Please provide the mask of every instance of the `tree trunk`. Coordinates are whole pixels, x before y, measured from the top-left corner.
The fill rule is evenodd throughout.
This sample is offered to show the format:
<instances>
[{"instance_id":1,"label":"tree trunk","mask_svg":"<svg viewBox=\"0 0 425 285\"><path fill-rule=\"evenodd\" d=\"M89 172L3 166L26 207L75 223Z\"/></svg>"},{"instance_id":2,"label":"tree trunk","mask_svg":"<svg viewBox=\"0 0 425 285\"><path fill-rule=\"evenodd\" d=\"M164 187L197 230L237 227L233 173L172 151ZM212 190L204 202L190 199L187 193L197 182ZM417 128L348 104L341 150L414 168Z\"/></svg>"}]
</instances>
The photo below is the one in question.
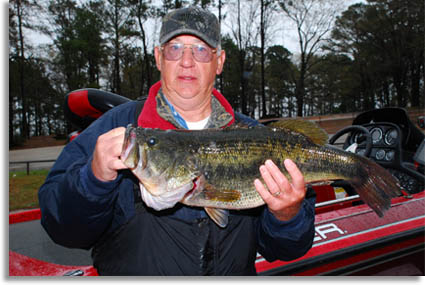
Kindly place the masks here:
<instances>
[{"instance_id":1,"label":"tree trunk","mask_svg":"<svg viewBox=\"0 0 425 285\"><path fill-rule=\"evenodd\" d=\"M420 105L420 78L421 80L420 72L422 64L423 63L421 63L414 65L413 59L411 62L411 101L412 107L419 107ZM424 95L423 93L422 96Z\"/></svg>"},{"instance_id":2,"label":"tree trunk","mask_svg":"<svg viewBox=\"0 0 425 285\"><path fill-rule=\"evenodd\" d=\"M221 29L222 14L221 16L222 1L220 0L219 0L218 5L218 10L219 18L218 16L220 31ZM219 89L222 94L223 92L223 73L220 73L219 76Z\"/></svg>"},{"instance_id":3,"label":"tree trunk","mask_svg":"<svg viewBox=\"0 0 425 285\"><path fill-rule=\"evenodd\" d=\"M261 88L262 108L262 115L260 116L265 117L267 114L266 103L265 88L264 67L264 60L265 62L264 55L265 43L264 12L265 7L264 2L264 0L261 0L261 11L260 28L261 48Z\"/></svg>"},{"instance_id":4,"label":"tree trunk","mask_svg":"<svg viewBox=\"0 0 425 285\"><path fill-rule=\"evenodd\" d=\"M139 6L138 17L139 28L140 28L143 47L144 57L143 55L144 60L143 60L141 80L142 84L141 85L140 96L144 96L146 91L147 92L152 84L151 73L151 69L148 51L147 52L146 37L145 32L142 21L141 16L141 11ZM146 76L146 89L145 91L143 87L145 80L145 74ZM144 66L144 70L143 72L143 68Z\"/></svg>"},{"instance_id":5,"label":"tree trunk","mask_svg":"<svg viewBox=\"0 0 425 285\"><path fill-rule=\"evenodd\" d=\"M25 81L24 71L25 67L24 66L25 62L24 49L24 41L22 27L23 26L22 19L22 10L21 1L16 1L16 8L18 19L19 41L20 45L19 50L19 74L20 78L19 82L20 90L20 95L22 107L21 135L25 139L29 139L29 131L27 119L28 111L27 102L25 94L25 86L24 79Z\"/></svg>"},{"instance_id":6,"label":"tree trunk","mask_svg":"<svg viewBox=\"0 0 425 285\"><path fill-rule=\"evenodd\" d=\"M114 92L118 94L121 94L120 69L120 51L119 32L118 17L119 13L118 8L115 4L115 40L114 67Z\"/></svg>"},{"instance_id":7,"label":"tree trunk","mask_svg":"<svg viewBox=\"0 0 425 285\"><path fill-rule=\"evenodd\" d=\"M241 103L241 112L244 114L248 113L247 112L247 102L245 94L245 79L244 75L245 63L245 51L243 50L242 43L242 38L240 12L240 0L238 0L238 34L239 40L238 38L239 53L240 73L241 94L241 100L240 105Z\"/></svg>"},{"instance_id":8,"label":"tree trunk","mask_svg":"<svg viewBox=\"0 0 425 285\"><path fill-rule=\"evenodd\" d=\"M297 116L302 117L303 115L304 102L305 88L306 65L305 59L305 55L301 53L301 59L300 74L296 85L296 89L297 109Z\"/></svg>"},{"instance_id":9,"label":"tree trunk","mask_svg":"<svg viewBox=\"0 0 425 285\"><path fill-rule=\"evenodd\" d=\"M12 92L9 92L9 145L11 146L15 145L14 128L13 122L14 114L14 110L13 106L14 102Z\"/></svg>"}]
</instances>

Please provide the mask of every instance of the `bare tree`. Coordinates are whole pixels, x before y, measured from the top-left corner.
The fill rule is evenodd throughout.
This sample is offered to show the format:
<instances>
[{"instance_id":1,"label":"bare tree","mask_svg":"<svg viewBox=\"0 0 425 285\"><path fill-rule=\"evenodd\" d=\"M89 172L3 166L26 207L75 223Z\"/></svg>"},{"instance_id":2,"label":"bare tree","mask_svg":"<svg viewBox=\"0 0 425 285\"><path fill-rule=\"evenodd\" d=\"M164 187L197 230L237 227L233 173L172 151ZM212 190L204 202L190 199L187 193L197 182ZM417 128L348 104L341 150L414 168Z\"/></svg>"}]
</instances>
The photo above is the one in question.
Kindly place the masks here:
<instances>
[{"instance_id":1,"label":"bare tree","mask_svg":"<svg viewBox=\"0 0 425 285\"><path fill-rule=\"evenodd\" d=\"M109 0L105 2L106 6L106 23L109 30L112 49L113 64L112 65L112 82L111 91L121 95L121 58L121 54L125 44L124 42L131 37L137 36L137 32L133 29L134 21L128 8L129 4L129 0Z\"/></svg>"},{"instance_id":2,"label":"bare tree","mask_svg":"<svg viewBox=\"0 0 425 285\"><path fill-rule=\"evenodd\" d=\"M246 70L246 66L247 52L248 48L256 44L258 36L258 32L256 20L259 16L258 1L243 1L243 3L239 0L236 3L232 2L228 4L228 15L232 15L228 21L229 27L231 30L231 35L237 44L239 52L240 76L241 93L240 94L240 105L242 113L247 114L247 106L246 81L248 78L248 70Z\"/></svg>"},{"instance_id":3,"label":"bare tree","mask_svg":"<svg viewBox=\"0 0 425 285\"><path fill-rule=\"evenodd\" d=\"M261 48L260 46L261 56L261 90L262 108L261 117L265 117L268 113L268 109L270 110L270 105L267 109L266 104L267 103L265 88L266 84L265 75L265 54L267 43L269 37L274 32L270 29L274 21L274 13L276 9L275 1L271 0L261 0L260 11L260 40ZM272 101L269 98L268 102Z\"/></svg>"},{"instance_id":4,"label":"bare tree","mask_svg":"<svg viewBox=\"0 0 425 285\"><path fill-rule=\"evenodd\" d=\"M306 89L305 84L309 71L313 65L318 63L318 61L312 61L313 57L319 52L322 46L330 35L334 23L337 16L342 10L344 1L334 0L298 0L294 1L280 0L279 4L285 16L295 25L297 33L299 45L299 60L298 64L299 74L295 75L296 87L295 95L297 100L297 116L303 116L305 92Z\"/></svg>"},{"instance_id":5,"label":"bare tree","mask_svg":"<svg viewBox=\"0 0 425 285\"><path fill-rule=\"evenodd\" d=\"M40 31L44 28L32 22L32 17L42 10L42 8L36 1L22 0L11 0L9 4L9 23L11 26L11 30L9 33L11 48L15 50L15 56L17 57L19 65L19 91L22 110L21 117L21 134L23 138L28 139L30 135L28 124L28 102L26 94L26 88L24 80L27 75L25 74L26 50L31 48L26 41L25 31ZM12 112L10 119L13 119L13 108L11 105L8 110ZM11 141L15 140L13 139L13 130L10 134Z\"/></svg>"},{"instance_id":6,"label":"bare tree","mask_svg":"<svg viewBox=\"0 0 425 285\"><path fill-rule=\"evenodd\" d=\"M222 0L218 0L218 17L220 29L221 31L222 21L223 20L222 9L223 5ZM223 92L223 75L224 74L220 73L219 78L219 88L220 92Z\"/></svg>"},{"instance_id":7,"label":"bare tree","mask_svg":"<svg viewBox=\"0 0 425 285\"><path fill-rule=\"evenodd\" d=\"M130 0L131 8L132 12L137 20L139 31L140 37L142 42L143 50L143 60L141 60L142 64L141 81L140 96L143 96L152 84L152 68L150 64L149 54L147 44L147 40L145 23L149 16L153 15L151 4L151 0ZM146 85L146 88L143 87Z\"/></svg>"}]
</instances>

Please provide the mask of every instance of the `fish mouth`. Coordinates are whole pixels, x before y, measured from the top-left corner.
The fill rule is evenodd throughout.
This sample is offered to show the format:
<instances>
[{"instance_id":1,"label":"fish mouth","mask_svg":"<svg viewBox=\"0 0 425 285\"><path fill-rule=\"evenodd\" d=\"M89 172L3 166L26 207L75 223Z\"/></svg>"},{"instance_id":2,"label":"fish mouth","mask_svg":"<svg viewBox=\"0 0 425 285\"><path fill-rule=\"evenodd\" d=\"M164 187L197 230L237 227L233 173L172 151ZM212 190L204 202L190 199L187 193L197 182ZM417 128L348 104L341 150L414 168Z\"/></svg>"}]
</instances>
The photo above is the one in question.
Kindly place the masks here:
<instances>
[{"instance_id":1,"label":"fish mouth","mask_svg":"<svg viewBox=\"0 0 425 285\"><path fill-rule=\"evenodd\" d=\"M130 155L135 145L135 140L134 131L133 133L129 127L126 129L124 142L120 158L123 162L126 162Z\"/></svg>"},{"instance_id":2,"label":"fish mouth","mask_svg":"<svg viewBox=\"0 0 425 285\"><path fill-rule=\"evenodd\" d=\"M126 131L125 136L123 147L120 158L124 163L126 165L132 170L137 169L135 168L142 170L146 168L147 162L147 155L145 150L143 146L137 143L137 135L134 128L128 127Z\"/></svg>"}]
</instances>

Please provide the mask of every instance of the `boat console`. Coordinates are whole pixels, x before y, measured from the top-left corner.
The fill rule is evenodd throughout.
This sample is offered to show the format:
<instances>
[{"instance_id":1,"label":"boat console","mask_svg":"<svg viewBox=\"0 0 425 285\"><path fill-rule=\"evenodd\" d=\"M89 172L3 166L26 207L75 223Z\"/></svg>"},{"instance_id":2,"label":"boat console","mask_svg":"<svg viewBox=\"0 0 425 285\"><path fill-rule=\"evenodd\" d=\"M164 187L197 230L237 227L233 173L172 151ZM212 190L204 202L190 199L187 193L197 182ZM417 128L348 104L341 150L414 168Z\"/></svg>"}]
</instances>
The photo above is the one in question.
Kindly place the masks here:
<instances>
[{"instance_id":1,"label":"boat console","mask_svg":"<svg viewBox=\"0 0 425 285\"><path fill-rule=\"evenodd\" d=\"M353 121L352 126L362 126L367 131L355 129L353 131L348 127L341 130L332 137L329 141L334 141L344 134L349 133L345 140L343 147L345 150L354 152L367 157L373 160L392 173L400 182L402 188L410 194L417 193L423 191L425 178L424 167L425 156L424 149L425 134L412 123L405 109L399 108L383 108L365 112L358 115ZM369 145L368 138L370 136L371 145Z\"/></svg>"}]
</instances>

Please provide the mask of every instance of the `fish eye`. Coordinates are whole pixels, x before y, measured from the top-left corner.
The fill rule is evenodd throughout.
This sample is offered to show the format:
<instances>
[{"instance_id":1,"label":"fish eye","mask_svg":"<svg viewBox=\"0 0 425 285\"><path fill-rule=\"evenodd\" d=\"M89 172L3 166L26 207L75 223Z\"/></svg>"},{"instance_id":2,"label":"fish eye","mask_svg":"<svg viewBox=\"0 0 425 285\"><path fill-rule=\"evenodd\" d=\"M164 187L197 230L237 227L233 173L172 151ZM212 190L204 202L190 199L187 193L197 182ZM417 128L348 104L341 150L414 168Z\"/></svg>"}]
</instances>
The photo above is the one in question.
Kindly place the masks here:
<instances>
[{"instance_id":1,"label":"fish eye","mask_svg":"<svg viewBox=\"0 0 425 285\"><path fill-rule=\"evenodd\" d=\"M156 138L152 137L147 140L147 144L150 146L154 146L157 142Z\"/></svg>"}]
</instances>

